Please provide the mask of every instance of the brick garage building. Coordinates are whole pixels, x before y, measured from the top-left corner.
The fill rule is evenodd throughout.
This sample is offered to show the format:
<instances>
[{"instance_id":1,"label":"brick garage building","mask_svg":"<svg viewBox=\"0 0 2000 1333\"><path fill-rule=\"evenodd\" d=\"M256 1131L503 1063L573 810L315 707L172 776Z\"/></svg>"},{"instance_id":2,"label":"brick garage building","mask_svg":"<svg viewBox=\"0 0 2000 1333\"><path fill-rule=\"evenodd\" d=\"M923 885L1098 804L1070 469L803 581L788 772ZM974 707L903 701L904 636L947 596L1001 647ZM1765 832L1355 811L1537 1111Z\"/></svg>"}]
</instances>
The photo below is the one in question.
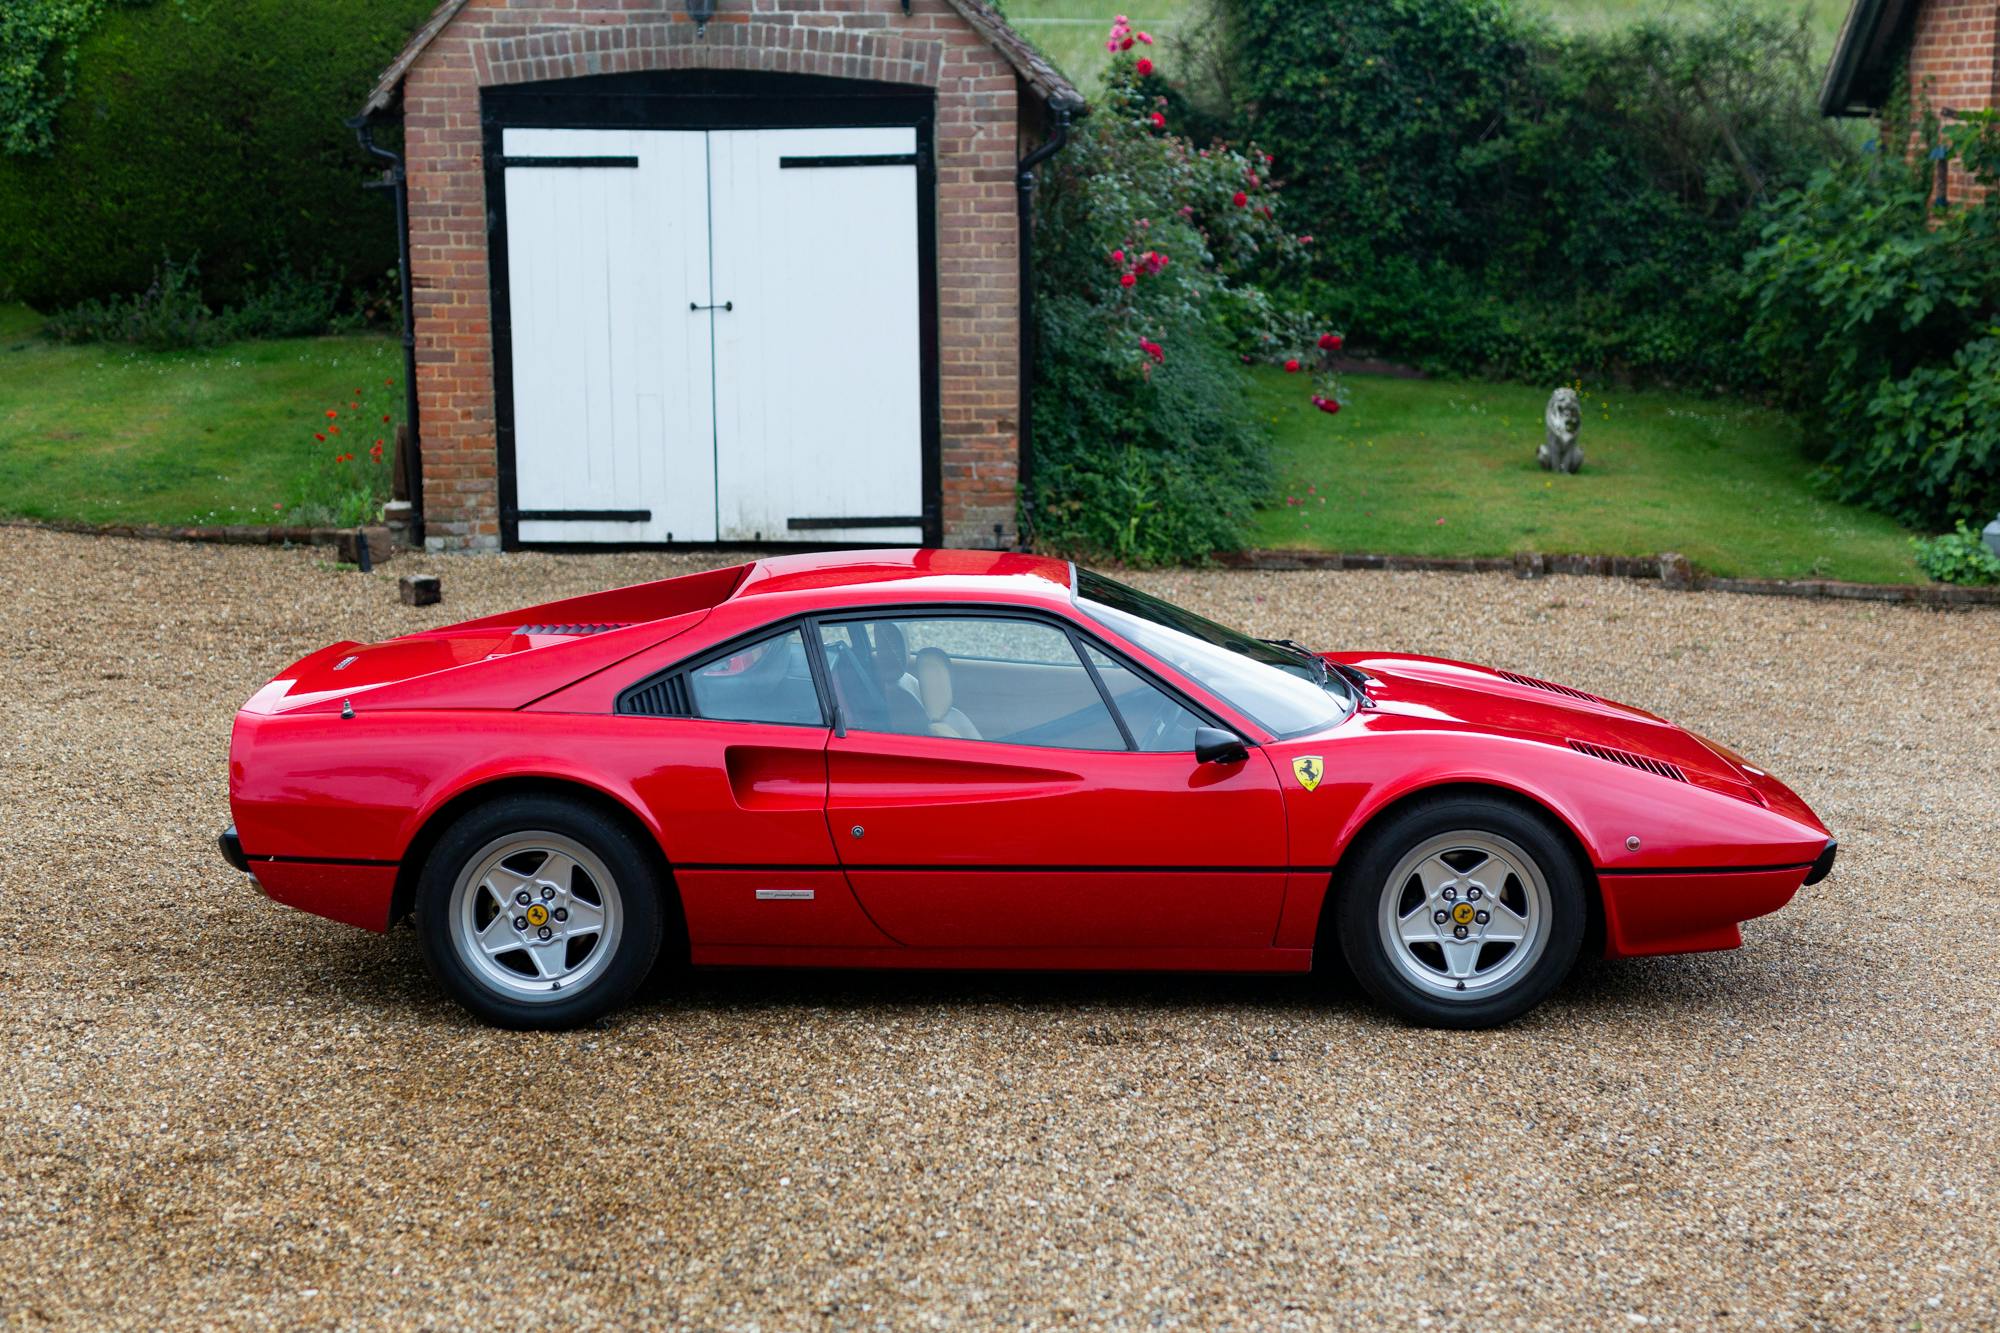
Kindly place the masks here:
<instances>
[{"instance_id":1,"label":"brick garage building","mask_svg":"<svg viewBox=\"0 0 2000 1333\"><path fill-rule=\"evenodd\" d=\"M1031 171L1083 99L981 0L446 0L385 72L355 124L362 132L401 113L421 521L433 550L544 545L733 542L1012 545L1024 436L1021 216Z\"/></svg>"},{"instance_id":2,"label":"brick garage building","mask_svg":"<svg viewBox=\"0 0 2000 1333\"><path fill-rule=\"evenodd\" d=\"M1898 79L1907 79L1908 90L1943 116L2000 106L2000 0L1853 0L1831 59L1821 95L1821 111L1831 116L1879 113L1895 92ZM1972 187L1955 162L1942 188L1948 199L1965 199Z\"/></svg>"}]
</instances>

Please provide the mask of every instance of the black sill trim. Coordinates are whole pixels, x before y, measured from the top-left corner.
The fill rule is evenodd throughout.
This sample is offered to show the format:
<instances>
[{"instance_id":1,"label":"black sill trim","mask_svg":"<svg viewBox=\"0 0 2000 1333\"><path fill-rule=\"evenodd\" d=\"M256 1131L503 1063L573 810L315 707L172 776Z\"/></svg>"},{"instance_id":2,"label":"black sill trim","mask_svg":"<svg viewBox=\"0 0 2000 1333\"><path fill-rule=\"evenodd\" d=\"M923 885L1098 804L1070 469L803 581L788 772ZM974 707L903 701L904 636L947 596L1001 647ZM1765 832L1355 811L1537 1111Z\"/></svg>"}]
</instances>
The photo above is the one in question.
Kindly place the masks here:
<instances>
[{"instance_id":1,"label":"black sill trim","mask_svg":"<svg viewBox=\"0 0 2000 1333\"><path fill-rule=\"evenodd\" d=\"M1332 866L1165 866L1143 865L1120 866L1034 865L941 865L885 864L813 865L800 864L683 863L673 865L676 871L732 871L766 873L797 873L892 872L1007 874L1030 873L1097 874L1331 874Z\"/></svg>"},{"instance_id":2,"label":"black sill trim","mask_svg":"<svg viewBox=\"0 0 2000 1333\"><path fill-rule=\"evenodd\" d=\"M810 156L780 156L779 169L801 169L898 166L916 166L919 157L914 153L888 154L826 155Z\"/></svg>"},{"instance_id":3,"label":"black sill trim","mask_svg":"<svg viewBox=\"0 0 2000 1333\"><path fill-rule=\"evenodd\" d=\"M516 511L513 516L516 521L576 521L651 522L652 514L649 509L618 510L612 509L596 510L580 509L539 509Z\"/></svg>"},{"instance_id":4,"label":"black sill trim","mask_svg":"<svg viewBox=\"0 0 2000 1333\"><path fill-rule=\"evenodd\" d=\"M922 515L912 516L815 517L793 517L787 519L787 529L794 531L854 528L922 527L925 521Z\"/></svg>"},{"instance_id":5,"label":"black sill trim","mask_svg":"<svg viewBox=\"0 0 2000 1333\"><path fill-rule=\"evenodd\" d=\"M515 156L502 156L501 165L506 168L637 168L640 160L635 156Z\"/></svg>"},{"instance_id":6,"label":"black sill trim","mask_svg":"<svg viewBox=\"0 0 2000 1333\"><path fill-rule=\"evenodd\" d=\"M1769 873L1781 871L1806 870L1811 868L1811 863L1800 862L1775 865L1711 867L1672 867L1625 869L1600 868L1597 872L1600 876L1671 876Z\"/></svg>"},{"instance_id":7,"label":"black sill trim","mask_svg":"<svg viewBox=\"0 0 2000 1333\"><path fill-rule=\"evenodd\" d=\"M252 855L247 858L253 863L300 864L381 868L398 866L399 862L391 860L352 859L285 856L260 856Z\"/></svg>"}]
</instances>

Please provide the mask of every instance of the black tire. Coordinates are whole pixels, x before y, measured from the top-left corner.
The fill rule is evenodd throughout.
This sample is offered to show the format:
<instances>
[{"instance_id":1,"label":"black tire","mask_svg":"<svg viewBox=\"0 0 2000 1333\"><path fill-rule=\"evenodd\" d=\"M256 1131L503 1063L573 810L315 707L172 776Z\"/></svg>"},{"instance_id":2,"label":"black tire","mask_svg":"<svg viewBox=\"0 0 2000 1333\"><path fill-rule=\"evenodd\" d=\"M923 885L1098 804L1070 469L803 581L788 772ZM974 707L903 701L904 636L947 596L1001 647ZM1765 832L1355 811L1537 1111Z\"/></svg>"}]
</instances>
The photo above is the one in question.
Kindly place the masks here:
<instances>
[{"instance_id":1,"label":"black tire","mask_svg":"<svg viewBox=\"0 0 2000 1333\"><path fill-rule=\"evenodd\" d=\"M1562 981L1576 962L1588 918L1585 872L1566 842L1542 815L1507 800L1473 795L1447 795L1414 803L1368 831L1338 871L1333 920L1342 953L1363 989L1380 1004L1413 1024L1450 1029L1487 1028L1507 1023L1540 1004ZM1524 940L1481 945L1480 939L1390 945L1391 922L1414 901L1422 904L1425 916L1447 911L1439 935L1453 930L1457 903L1427 902L1421 876L1406 867L1432 847L1447 849L1422 858L1455 859L1467 867L1452 889L1478 878L1482 889L1479 931L1490 915L1502 928L1501 908L1485 895L1484 881L1497 873L1504 887L1490 890L1526 907L1532 897L1539 930L1523 926ZM1470 956L1480 973L1454 981L1453 961ZM1482 863L1469 859L1482 844L1498 859ZM1515 857L1525 858L1527 877L1509 872ZM1392 876L1402 881L1390 899ZM1470 850L1449 850L1462 841Z\"/></svg>"},{"instance_id":2,"label":"black tire","mask_svg":"<svg viewBox=\"0 0 2000 1333\"><path fill-rule=\"evenodd\" d=\"M462 814L439 838L421 871L415 897L416 926L427 968L445 991L484 1022L507 1028L557 1030L589 1024L625 1004L650 972L660 949L662 929L661 889L649 858L621 824L587 803L553 796L503 796ZM593 945L587 935L576 940L578 980L540 981L526 946L505 960L527 969L511 984L460 951L461 930L454 906L462 877L475 900L479 889L469 878L487 860L516 839L535 843L537 834L545 844L577 848L600 864L595 870L586 868L577 886L579 915L590 906L583 895L596 893L601 904L615 899L615 912L599 908L609 925ZM509 867L534 866L533 851L507 858ZM545 987L560 998L540 999L525 994ZM593 881L601 875L611 880L610 898ZM607 954L593 956L606 934L613 938ZM491 898L464 909L491 913ZM551 976L563 969L560 960L550 965Z\"/></svg>"}]
</instances>

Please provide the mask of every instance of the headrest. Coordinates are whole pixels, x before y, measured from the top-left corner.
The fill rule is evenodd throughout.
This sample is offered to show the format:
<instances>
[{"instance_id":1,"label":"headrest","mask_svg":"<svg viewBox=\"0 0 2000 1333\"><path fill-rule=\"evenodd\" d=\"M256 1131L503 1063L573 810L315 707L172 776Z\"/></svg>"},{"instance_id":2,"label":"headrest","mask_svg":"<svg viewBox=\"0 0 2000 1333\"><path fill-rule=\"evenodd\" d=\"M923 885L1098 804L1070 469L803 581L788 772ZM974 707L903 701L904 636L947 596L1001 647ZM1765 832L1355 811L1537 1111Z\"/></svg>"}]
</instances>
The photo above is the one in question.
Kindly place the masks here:
<instances>
[{"instance_id":1,"label":"headrest","mask_svg":"<svg viewBox=\"0 0 2000 1333\"><path fill-rule=\"evenodd\" d=\"M953 689L949 659L943 651L934 647L927 647L919 651L913 659L912 670L917 682L919 697L925 711L933 722L943 721L953 706Z\"/></svg>"}]
</instances>

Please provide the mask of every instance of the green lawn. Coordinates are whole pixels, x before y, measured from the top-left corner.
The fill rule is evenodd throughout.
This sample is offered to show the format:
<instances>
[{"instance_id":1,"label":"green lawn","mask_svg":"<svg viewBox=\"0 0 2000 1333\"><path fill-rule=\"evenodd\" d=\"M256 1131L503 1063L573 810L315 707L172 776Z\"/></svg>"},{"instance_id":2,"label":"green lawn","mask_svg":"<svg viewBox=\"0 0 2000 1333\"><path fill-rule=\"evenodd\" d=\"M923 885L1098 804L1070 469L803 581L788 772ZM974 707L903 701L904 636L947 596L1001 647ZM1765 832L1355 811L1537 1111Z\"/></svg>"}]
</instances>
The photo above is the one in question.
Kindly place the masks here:
<instances>
[{"instance_id":1,"label":"green lawn","mask_svg":"<svg viewBox=\"0 0 2000 1333\"><path fill-rule=\"evenodd\" d=\"M1174 34L1203 11L1198 0L1041 0L1006 0L1004 6L1009 22L1030 39L1088 95L1097 91L1106 55L1103 45L1113 15L1125 12L1135 28L1157 37ZM1523 0L1524 11L1549 13L1560 27L1575 31L1617 26L1647 15L1695 14L1703 0ZM1828 54L1847 10L1848 0L1799 0L1810 13L1821 53ZM1786 0L1769 0L1775 9Z\"/></svg>"},{"instance_id":2,"label":"green lawn","mask_svg":"<svg viewBox=\"0 0 2000 1333\"><path fill-rule=\"evenodd\" d=\"M0 515L104 523L186 524L284 521L273 505L287 502L309 451L341 443L357 454L388 431L378 414L400 414L401 392L383 383L402 376L400 348L394 339L378 335L240 343L199 351L158 353L111 345L62 346L37 336L38 319L20 306L0 306ZM350 420L345 434L321 445L312 434L327 427L325 409L346 409L355 388L363 388L365 434Z\"/></svg>"},{"instance_id":3,"label":"green lawn","mask_svg":"<svg viewBox=\"0 0 2000 1333\"><path fill-rule=\"evenodd\" d=\"M1547 390L1513 384L1346 376L1347 409L1332 418L1312 407L1304 380L1268 367L1256 372L1251 404L1273 424L1278 491L1256 520L1252 540L1259 546L1438 556L1504 556L1522 551L1627 555L1682 551L1704 570L1724 576L1823 577L1875 582L1922 582L1903 530L1886 518L1822 498L1808 486L1809 463L1799 455L1796 427L1783 415L1739 403L1668 393L1583 390L1585 467L1577 476L1545 474L1535 463Z\"/></svg>"}]
</instances>

